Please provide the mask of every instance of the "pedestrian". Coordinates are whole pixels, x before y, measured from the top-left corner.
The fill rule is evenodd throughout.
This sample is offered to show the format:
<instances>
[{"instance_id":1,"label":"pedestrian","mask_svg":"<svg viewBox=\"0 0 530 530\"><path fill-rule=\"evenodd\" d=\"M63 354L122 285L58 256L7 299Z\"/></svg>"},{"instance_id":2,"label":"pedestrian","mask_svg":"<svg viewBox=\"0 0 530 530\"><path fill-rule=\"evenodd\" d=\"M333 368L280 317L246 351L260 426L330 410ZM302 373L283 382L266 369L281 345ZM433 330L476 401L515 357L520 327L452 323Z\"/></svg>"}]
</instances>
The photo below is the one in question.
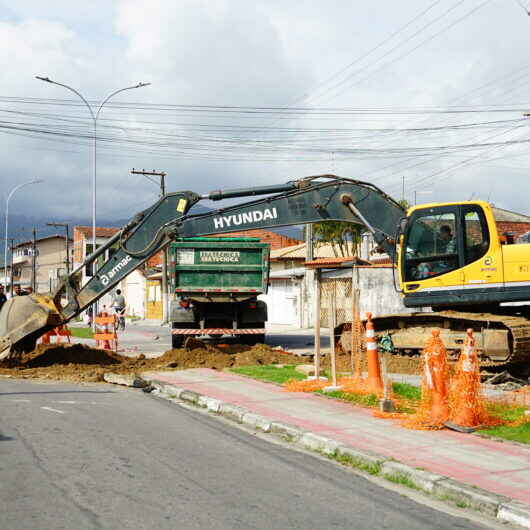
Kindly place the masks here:
<instances>
[{"instance_id":1,"label":"pedestrian","mask_svg":"<svg viewBox=\"0 0 530 530\"><path fill-rule=\"evenodd\" d=\"M15 296L25 296L29 294L26 291L22 290L20 284L15 284L14 287L15 292L14 293Z\"/></svg>"},{"instance_id":2,"label":"pedestrian","mask_svg":"<svg viewBox=\"0 0 530 530\"><path fill-rule=\"evenodd\" d=\"M86 313L87 324L89 328L91 328L93 323L93 307L91 304L86 310L85 315Z\"/></svg>"},{"instance_id":3,"label":"pedestrian","mask_svg":"<svg viewBox=\"0 0 530 530\"><path fill-rule=\"evenodd\" d=\"M126 304L124 296L121 294L121 290L117 289L112 301L112 307L114 308L117 319L118 325L118 329L125 330L125 316Z\"/></svg>"},{"instance_id":4,"label":"pedestrian","mask_svg":"<svg viewBox=\"0 0 530 530\"><path fill-rule=\"evenodd\" d=\"M2 307L7 300L7 298L4 291L4 286L2 285L0 285L0 311Z\"/></svg>"}]
</instances>

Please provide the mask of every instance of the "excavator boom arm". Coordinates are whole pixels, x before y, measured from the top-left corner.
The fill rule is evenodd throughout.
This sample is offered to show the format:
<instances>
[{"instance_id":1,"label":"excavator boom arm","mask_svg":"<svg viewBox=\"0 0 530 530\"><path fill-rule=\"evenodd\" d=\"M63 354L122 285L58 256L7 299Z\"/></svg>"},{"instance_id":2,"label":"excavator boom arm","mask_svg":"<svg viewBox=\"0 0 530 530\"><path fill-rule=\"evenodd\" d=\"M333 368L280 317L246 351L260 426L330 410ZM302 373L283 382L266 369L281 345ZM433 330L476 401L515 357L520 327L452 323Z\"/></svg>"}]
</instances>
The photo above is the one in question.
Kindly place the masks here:
<instances>
[{"instance_id":1,"label":"excavator boom arm","mask_svg":"<svg viewBox=\"0 0 530 530\"><path fill-rule=\"evenodd\" d=\"M394 239L399 222L405 212L396 201L371 184L332 175L321 175L301 179L280 185L212 192L207 195L200 196L192 192L180 192L167 194L151 207L137 215L109 242L92 255L75 271L65 278L51 299L32 297L36 307L33 313L29 299L24 302L24 322L17 321L16 299L5 305L0 314L0 359L2 350L25 343L24 338L34 339L51 327L68 321L109 291L125 277L176 238L199 236L327 221L344 221L366 226L372 233L377 243L394 258ZM215 200L268 194L267 197L201 214L189 214L191 207L202 199ZM81 268L89 265L108 248L113 247L120 242L112 255L83 287L76 289L73 280ZM60 307L60 298L66 290L68 301L66 307ZM33 314L40 317L31 319ZM50 310L55 305L56 311Z\"/></svg>"}]
</instances>

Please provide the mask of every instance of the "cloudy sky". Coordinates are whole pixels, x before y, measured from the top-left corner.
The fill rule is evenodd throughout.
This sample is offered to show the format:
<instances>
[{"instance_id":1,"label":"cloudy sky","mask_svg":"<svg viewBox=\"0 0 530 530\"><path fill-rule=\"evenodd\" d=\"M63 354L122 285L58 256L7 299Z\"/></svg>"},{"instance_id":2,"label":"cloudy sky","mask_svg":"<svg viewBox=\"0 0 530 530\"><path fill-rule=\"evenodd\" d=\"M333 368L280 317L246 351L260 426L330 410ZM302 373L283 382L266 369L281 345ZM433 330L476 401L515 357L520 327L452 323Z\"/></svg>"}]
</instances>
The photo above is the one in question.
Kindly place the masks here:
<instances>
[{"instance_id":1,"label":"cloudy sky","mask_svg":"<svg viewBox=\"0 0 530 530\"><path fill-rule=\"evenodd\" d=\"M524 121L523 112L530 112L530 15L530 0L422 0L365 2L360 0L288 1L199 0L53 1L20 0L0 3L0 70L0 146L3 162L1 188L4 198L17 183L41 177L45 183L20 190L10 203L13 212L57 218L91 218L92 129L88 111L79 98L64 88L35 80L39 74L76 88L95 106L113 90L147 81L153 84L117 95L102 109L98 122L98 217L124 219L156 200L157 186L142 177L128 174L132 167L167 171L169 191L188 189L196 191L283 182L294 177L330 172L373 182L400 199L404 177L406 199L422 202L476 198L489 199L498 206L530 214L527 202L530 165L530 118Z\"/></svg>"}]
</instances>

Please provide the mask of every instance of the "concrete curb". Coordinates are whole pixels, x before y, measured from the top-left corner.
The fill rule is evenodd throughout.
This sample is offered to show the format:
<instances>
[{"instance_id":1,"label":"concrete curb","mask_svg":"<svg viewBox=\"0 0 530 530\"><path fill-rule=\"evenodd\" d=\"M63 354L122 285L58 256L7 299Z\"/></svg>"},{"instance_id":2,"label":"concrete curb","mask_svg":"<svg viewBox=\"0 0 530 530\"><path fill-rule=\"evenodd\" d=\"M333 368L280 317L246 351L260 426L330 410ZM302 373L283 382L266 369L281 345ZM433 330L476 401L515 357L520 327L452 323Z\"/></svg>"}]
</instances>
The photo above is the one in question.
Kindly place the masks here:
<instances>
[{"instance_id":1,"label":"concrete curb","mask_svg":"<svg viewBox=\"0 0 530 530\"><path fill-rule=\"evenodd\" d=\"M354 467L385 478L393 482L401 483L430 494L439 499L451 501L462 507L475 509L503 521L517 524L530 530L530 505L495 494L456 480L407 465L373 452L361 450L341 444L337 441L299 427L256 414L242 407L213 398L151 378L148 382L160 393L198 406L240 424L244 424L266 433L276 434L305 449L327 455L350 464Z\"/></svg>"}]
</instances>

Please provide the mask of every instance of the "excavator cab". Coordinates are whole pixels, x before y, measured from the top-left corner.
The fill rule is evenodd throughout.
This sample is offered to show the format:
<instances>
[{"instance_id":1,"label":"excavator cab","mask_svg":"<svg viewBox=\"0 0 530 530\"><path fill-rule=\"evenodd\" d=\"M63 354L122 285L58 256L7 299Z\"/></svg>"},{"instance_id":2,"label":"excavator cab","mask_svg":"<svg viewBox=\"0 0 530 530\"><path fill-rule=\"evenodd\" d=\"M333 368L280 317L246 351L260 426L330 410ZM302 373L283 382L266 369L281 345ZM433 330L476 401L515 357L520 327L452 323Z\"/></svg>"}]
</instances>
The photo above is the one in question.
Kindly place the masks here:
<instances>
[{"instance_id":1,"label":"excavator cab","mask_svg":"<svg viewBox=\"0 0 530 530\"><path fill-rule=\"evenodd\" d=\"M412 307L477 303L477 298L466 296L475 288L483 290L489 288L490 284L498 284L499 271L502 277L502 265L499 254L501 250L495 222L489 204L479 201L478 202L454 203L416 207L410 210L406 227L401 237L398 262L402 288L405 298L405 305ZM494 262L498 263L497 268L490 265Z\"/></svg>"}]
</instances>

